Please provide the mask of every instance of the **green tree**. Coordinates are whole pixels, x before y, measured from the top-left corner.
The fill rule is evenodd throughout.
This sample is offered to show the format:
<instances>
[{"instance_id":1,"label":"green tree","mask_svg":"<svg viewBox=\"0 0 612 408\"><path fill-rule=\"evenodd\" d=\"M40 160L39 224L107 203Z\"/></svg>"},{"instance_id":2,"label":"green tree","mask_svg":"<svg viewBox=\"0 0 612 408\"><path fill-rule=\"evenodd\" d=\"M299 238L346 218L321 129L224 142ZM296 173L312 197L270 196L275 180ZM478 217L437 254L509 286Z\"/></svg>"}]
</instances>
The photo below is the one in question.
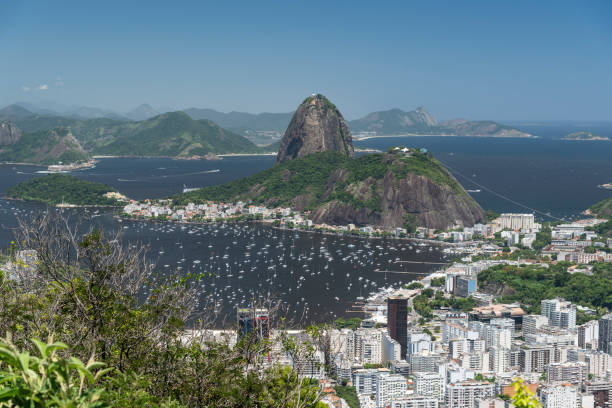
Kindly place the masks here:
<instances>
[{"instance_id":1,"label":"green tree","mask_svg":"<svg viewBox=\"0 0 612 408\"><path fill-rule=\"evenodd\" d=\"M39 355L32 355L27 351L21 351L8 339L0 340L0 360L2 364L0 371L0 406L5 407L76 407L89 408L109 406L100 400L104 390L95 386L110 369L102 369L104 364L91 360L86 364L77 358L60 356L61 352L67 351L68 346L59 342L51 342L46 343L36 340L32 340Z\"/></svg>"}]
</instances>

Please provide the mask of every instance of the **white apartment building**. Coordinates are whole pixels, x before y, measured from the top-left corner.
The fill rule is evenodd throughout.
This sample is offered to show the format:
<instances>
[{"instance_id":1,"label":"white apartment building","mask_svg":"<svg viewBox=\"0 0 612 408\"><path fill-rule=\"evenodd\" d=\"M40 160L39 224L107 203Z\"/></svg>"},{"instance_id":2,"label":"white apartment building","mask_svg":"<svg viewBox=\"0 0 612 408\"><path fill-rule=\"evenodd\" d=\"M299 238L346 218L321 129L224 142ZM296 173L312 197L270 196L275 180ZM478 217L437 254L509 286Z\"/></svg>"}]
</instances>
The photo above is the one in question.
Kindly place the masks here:
<instances>
[{"instance_id":1,"label":"white apartment building","mask_svg":"<svg viewBox=\"0 0 612 408\"><path fill-rule=\"evenodd\" d=\"M508 372L510 368L510 349L502 347L493 347L489 349L489 355L490 369L494 374Z\"/></svg>"},{"instance_id":2,"label":"white apartment building","mask_svg":"<svg viewBox=\"0 0 612 408\"><path fill-rule=\"evenodd\" d=\"M376 329L365 329L361 328L355 331L355 356L362 364L380 364L382 361L382 332Z\"/></svg>"},{"instance_id":3,"label":"white apartment building","mask_svg":"<svg viewBox=\"0 0 612 408\"><path fill-rule=\"evenodd\" d=\"M562 382L568 382L579 386L583 381L587 380L588 372L588 365L584 362L577 361L575 362L552 363L547 366L547 380L549 383Z\"/></svg>"},{"instance_id":4,"label":"white apartment building","mask_svg":"<svg viewBox=\"0 0 612 408\"><path fill-rule=\"evenodd\" d=\"M504 213L499 217L500 223L502 229L521 230L533 230L535 226L534 214L526 214Z\"/></svg>"},{"instance_id":5,"label":"white apartment building","mask_svg":"<svg viewBox=\"0 0 612 408\"><path fill-rule=\"evenodd\" d=\"M413 375L414 387L414 392L419 395L436 398L440 403L444 403L445 393L445 377L438 373L417 373Z\"/></svg>"},{"instance_id":6,"label":"white apartment building","mask_svg":"<svg viewBox=\"0 0 612 408\"><path fill-rule=\"evenodd\" d=\"M391 404L391 401L403 397L407 396L407 385L406 378L401 375L395 374L389 374L385 375L380 375L377 377L376 396L376 408L383 408Z\"/></svg>"},{"instance_id":7,"label":"white apartment building","mask_svg":"<svg viewBox=\"0 0 612 408\"><path fill-rule=\"evenodd\" d=\"M473 408L476 404L477 400L494 396L494 385L486 381L481 381L470 380L462 382L448 384L446 388L445 398L446 408Z\"/></svg>"},{"instance_id":8,"label":"white apartment building","mask_svg":"<svg viewBox=\"0 0 612 408\"><path fill-rule=\"evenodd\" d=\"M564 385L555 386L544 388L540 391L540 401L542 405L542 408L578 408L578 390L576 386Z\"/></svg>"},{"instance_id":9,"label":"white apartment building","mask_svg":"<svg viewBox=\"0 0 612 408\"><path fill-rule=\"evenodd\" d=\"M376 393L377 387L377 379L379 375L389 375L389 370L385 368L381 368L379 369L359 369L354 371L352 377L353 385L355 388L357 393L360 394L371 395Z\"/></svg>"},{"instance_id":10,"label":"white apartment building","mask_svg":"<svg viewBox=\"0 0 612 408\"><path fill-rule=\"evenodd\" d=\"M523 335L536 334L538 330L543 326L548 325L549 323L548 317L541 315L527 315L523 317L522 321L522 325Z\"/></svg>"},{"instance_id":11,"label":"white apartment building","mask_svg":"<svg viewBox=\"0 0 612 408\"><path fill-rule=\"evenodd\" d=\"M395 340L390 337L388 333L383 332L382 337L382 359L381 363L385 364L390 361L397 361L401 360L401 347L399 343Z\"/></svg>"},{"instance_id":12,"label":"white apartment building","mask_svg":"<svg viewBox=\"0 0 612 408\"><path fill-rule=\"evenodd\" d=\"M391 402L390 408L439 408L440 406L438 400L432 397L421 396L416 394L412 395L395 399Z\"/></svg>"},{"instance_id":13,"label":"white apartment building","mask_svg":"<svg viewBox=\"0 0 612 408\"><path fill-rule=\"evenodd\" d=\"M407 355L416 354L426 351L427 352L433 352L435 345L431 340L431 336L428 334L420 332L409 332L407 339Z\"/></svg>"},{"instance_id":14,"label":"white apartment building","mask_svg":"<svg viewBox=\"0 0 612 408\"><path fill-rule=\"evenodd\" d=\"M541 315L545 316L549 319L550 325L570 329L576 327L576 307L570 302L559 299L547 299L541 301Z\"/></svg>"}]
</instances>

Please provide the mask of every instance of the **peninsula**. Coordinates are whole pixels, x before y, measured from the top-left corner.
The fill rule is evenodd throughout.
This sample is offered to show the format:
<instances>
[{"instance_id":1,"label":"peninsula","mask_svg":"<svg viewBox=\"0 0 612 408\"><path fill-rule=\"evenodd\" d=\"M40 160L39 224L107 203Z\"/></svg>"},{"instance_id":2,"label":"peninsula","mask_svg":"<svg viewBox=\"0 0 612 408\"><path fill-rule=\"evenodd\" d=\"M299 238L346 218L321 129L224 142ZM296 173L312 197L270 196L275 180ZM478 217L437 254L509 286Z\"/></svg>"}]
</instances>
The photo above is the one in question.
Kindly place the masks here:
<instances>
[{"instance_id":1,"label":"peninsula","mask_svg":"<svg viewBox=\"0 0 612 408\"><path fill-rule=\"evenodd\" d=\"M398 228L412 229L417 226L444 229L452 225L472 225L483 220L485 215L482 209L444 167L425 149L401 147L392 148L385 153L365 155L357 159L353 158L352 136L338 109L322 95L313 95L305 100L298 108L280 144L276 166L255 175L223 185L208 187L173 197L176 205L214 201L232 202L245 201L272 207L285 206L300 212L307 212L312 222L336 225L379 226L387 229Z\"/></svg>"}]
</instances>

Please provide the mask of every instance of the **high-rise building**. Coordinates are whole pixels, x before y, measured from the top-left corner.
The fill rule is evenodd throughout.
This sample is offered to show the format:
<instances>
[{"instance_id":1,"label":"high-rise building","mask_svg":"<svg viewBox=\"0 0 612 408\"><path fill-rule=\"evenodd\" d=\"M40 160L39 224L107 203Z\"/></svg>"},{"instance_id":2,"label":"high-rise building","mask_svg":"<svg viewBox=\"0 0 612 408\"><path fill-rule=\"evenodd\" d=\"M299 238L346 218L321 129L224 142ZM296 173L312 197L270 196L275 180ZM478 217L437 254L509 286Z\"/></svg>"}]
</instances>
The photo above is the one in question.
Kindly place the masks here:
<instances>
[{"instance_id":1,"label":"high-rise building","mask_svg":"<svg viewBox=\"0 0 612 408\"><path fill-rule=\"evenodd\" d=\"M543 408L578 408L578 390L576 386L570 385L560 385L543 388L540 392L540 401Z\"/></svg>"},{"instance_id":2,"label":"high-rise building","mask_svg":"<svg viewBox=\"0 0 612 408\"><path fill-rule=\"evenodd\" d=\"M611 406L612 400L612 382L608 381L588 381L583 384L582 391L586 394L590 394L594 396L594 408L607 408Z\"/></svg>"},{"instance_id":3,"label":"high-rise building","mask_svg":"<svg viewBox=\"0 0 612 408\"><path fill-rule=\"evenodd\" d=\"M596 321L590 321L578 327L578 347L585 349L589 348L592 349L597 349L598 341L598 333L599 323Z\"/></svg>"},{"instance_id":4,"label":"high-rise building","mask_svg":"<svg viewBox=\"0 0 612 408\"><path fill-rule=\"evenodd\" d=\"M355 331L355 356L362 364L380 364L382 361L382 333L378 329L370 328L360 328Z\"/></svg>"},{"instance_id":5,"label":"high-rise building","mask_svg":"<svg viewBox=\"0 0 612 408\"><path fill-rule=\"evenodd\" d=\"M580 385L587 379L588 373L588 365L584 362L575 361L577 362L552 363L547 366L547 380L549 383L560 382L567 382L576 385Z\"/></svg>"},{"instance_id":6,"label":"high-rise building","mask_svg":"<svg viewBox=\"0 0 612 408\"><path fill-rule=\"evenodd\" d=\"M543 326L547 325L549 322L547 317L542 315L527 315L523 317L522 323L523 335L529 335L536 334L538 330Z\"/></svg>"},{"instance_id":7,"label":"high-rise building","mask_svg":"<svg viewBox=\"0 0 612 408\"><path fill-rule=\"evenodd\" d=\"M262 308L239 308L237 311L238 331L239 339L240 339L247 335L254 335L258 339L267 339L270 335L270 328L269 313L268 309Z\"/></svg>"},{"instance_id":8,"label":"high-rise building","mask_svg":"<svg viewBox=\"0 0 612 408\"><path fill-rule=\"evenodd\" d=\"M612 355L612 345L611 347L612 339L612 314L608 314L599 319L598 334L598 350L605 352Z\"/></svg>"},{"instance_id":9,"label":"high-rise building","mask_svg":"<svg viewBox=\"0 0 612 408\"><path fill-rule=\"evenodd\" d=\"M357 393L360 394L372 395L376 393L377 385L377 377L380 375L389 375L389 370L385 368L380 368L378 369L358 369L353 372L352 377L352 381Z\"/></svg>"},{"instance_id":10,"label":"high-rise building","mask_svg":"<svg viewBox=\"0 0 612 408\"><path fill-rule=\"evenodd\" d=\"M541 301L541 315L548 317L550 325L570 329L576 327L576 306L570 302L559 299L546 299Z\"/></svg>"},{"instance_id":11,"label":"high-rise building","mask_svg":"<svg viewBox=\"0 0 612 408\"><path fill-rule=\"evenodd\" d=\"M448 408L471 408L475 406L477 400L494 396L494 385L486 381L481 381L469 380L461 382L448 384L446 388L445 398L446 406Z\"/></svg>"},{"instance_id":12,"label":"high-rise building","mask_svg":"<svg viewBox=\"0 0 612 408\"><path fill-rule=\"evenodd\" d=\"M400 344L402 360L406 358L407 348L407 339L408 333L407 329L408 315L408 299L403 297L389 297L387 303L387 314L389 335Z\"/></svg>"},{"instance_id":13,"label":"high-rise building","mask_svg":"<svg viewBox=\"0 0 612 408\"><path fill-rule=\"evenodd\" d=\"M519 364L522 372L544 372L547 365L554 361L554 350L553 346L548 345L528 344L520 349L519 354Z\"/></svg>"},{"instance_id":14,"label":"high-rise building","mask_svg":"<svg viewBox=\"0 0 612 408\"><path fill-rule=\"evenodd\" d=\"M436 398L440 403L444 403L445 391L445 377L438 373L415 373L413 376L415 394Z\"/></svg>"},{"instance_id":15,"label":"high-rise building","mask_svg":"<svg viewBox=\"0 0 612 408\"><path fill-rule=\"evenodd\" d=\"M390 408L439 408L440 406L438 400L432 397L423 396L415 394L406 396L394 399L391 403Z\"/></svg>"},{"instance_id":16,"label":"high-rise building","mask_svg":"<svg viewBox=\"0 0 612 408\"><path fill-rule=\"evenodd\" d=\"M389 406L393 400L407 396L407 384L406 379L404 376L396 374L389 374L387 375L380 375L377 377L376 396L376 404L377 408L383 408Z\"/></svg>"},{"instance_id":17,"label":"high-rise building","mask_svg":"<svg viewBox=\"0 0 612 408\"><path fill-rule=\"evenodd\" d=\"M388 362L401 360L401 346L396 340L392 339L388 333L382 333L382 363L385 364Z\"/></svg>"},{"instance_id":18,"label":"high-rise building","mask_svg":"<svg viewBox=\"0 0 612 408\"><path fill-rule=\"evenodd\" d=\"M503 213L500 217L501 229L522 230L530 230L534 229L535 225L534 214L525 214Z\"/></svg>"},{"instance_id":19,"label":"high-rise building","mask_svg":"<svg viewBox=\"0 0 612 408\"><path fill-rule=\"evenodd\" d=\"M492 347L489 351L490 370L495 373L504 373L509 371L510 365L510 349L502 347Z\"/></svg>"},{"instance_id":20,"label":"high-rise building","mask_svg":"<svg viewBox=\"0 0 612 408\"><path fill-rule=\"evenodd\" d=\"M424 351L433 352L434 350L434 343L431 339L431 337L429 334L421 332L411 332L407 335L407 357L413 354L417 354Z\"/></svg>"}]
</instances>

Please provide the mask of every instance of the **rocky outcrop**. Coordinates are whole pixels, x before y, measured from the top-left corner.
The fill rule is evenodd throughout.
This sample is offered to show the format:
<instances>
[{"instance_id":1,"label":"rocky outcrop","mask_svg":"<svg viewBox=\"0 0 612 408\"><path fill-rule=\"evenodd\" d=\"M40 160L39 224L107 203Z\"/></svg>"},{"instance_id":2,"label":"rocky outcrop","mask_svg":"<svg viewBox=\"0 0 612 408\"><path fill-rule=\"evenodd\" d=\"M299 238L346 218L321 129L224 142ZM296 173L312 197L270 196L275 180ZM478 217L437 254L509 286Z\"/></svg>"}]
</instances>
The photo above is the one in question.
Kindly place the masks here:
<instances>
[{"instance_id":1,"label":"rocky outcrop","mask_svg":"<svg viewBox=\"0 0 612 408\"><path fill-rule=\"evenodd\" d=\"M360 202L380 203L380 207L362 206L358 207L353 204L335 200L322 204L313 211L311 217L315 223L325 223L339 225L345 225L352 223L358 225L374 225L386 228L404 227L406 222L414 225L443 230L454 225L471 226L486 219L484 211L463 189L450 173L446 175L454 184L437 183L424 176L411 173L402 176L389 169L383 179L369 178L358 184L348 185L344 190L351 193ZM334 174L330 177L326 191L333 191L336 183L344 181L338 174ZM390 162L390 169L395 166Z\"/></svg>"},{"instance_id":2,"label":"rocky outcrop","mask_svg":"<svg viewBox=\"0 0 612 408\"><path fill-rule=\"evenodd\" d=\"M13 123L9 122L0 122L0 146L12 145L18 142L21 137L21 133L20 129L16 127Z\"/></svg>"},{"instance_id":3,"label":"rocky outcrop","mask_svg":"<svg viewBox=\"0 0 612 408\"><path fill-rule=\"evenodd\" d=\"M297 109L281 141L277 157L277 163L302 157L312 153L327 151L336 151L352 158L354 151L350 130L339 110L324 95L316 94L306 99Z\"/></svg>"}]
</instances>

